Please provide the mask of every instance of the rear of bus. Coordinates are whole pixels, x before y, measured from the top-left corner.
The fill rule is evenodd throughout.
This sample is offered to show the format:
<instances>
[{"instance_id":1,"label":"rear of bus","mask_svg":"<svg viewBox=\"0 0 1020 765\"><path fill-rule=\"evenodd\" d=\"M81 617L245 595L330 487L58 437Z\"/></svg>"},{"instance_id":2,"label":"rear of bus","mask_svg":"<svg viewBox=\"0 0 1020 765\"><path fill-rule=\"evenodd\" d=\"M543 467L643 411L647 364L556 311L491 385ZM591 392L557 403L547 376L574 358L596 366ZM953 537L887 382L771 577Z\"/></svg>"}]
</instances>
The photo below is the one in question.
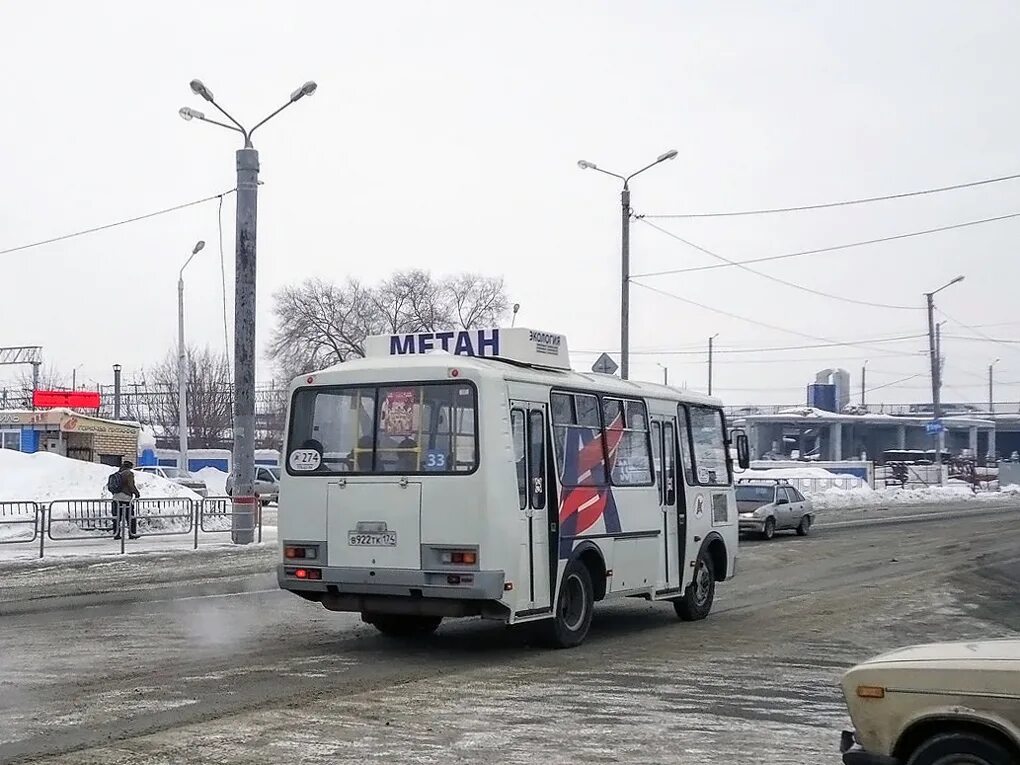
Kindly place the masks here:
<instances>
[{"instance_id":1,"label":"rear of bus","mask_svg":"<svg viewBox=\"0 0 1020 765\"><path fill-rule=\"evenodd\" d=\"M299 379L292 387L279 509L282 561L278 568L279 586L333 610L358 612L383 632L400 635L433 631L443 616L487 615L505 618L507 611L498 604L504 593L504 570L496 541L505 530L491 527L484 510L497 495L515 491L511 472L500 480L488 480L480 456L488 448L498 452L507 436L493 427L479 429L479 407L505 402L505 383L481 362L444 353L410 358L362 359Z\"/></svg>"}]
</instances>

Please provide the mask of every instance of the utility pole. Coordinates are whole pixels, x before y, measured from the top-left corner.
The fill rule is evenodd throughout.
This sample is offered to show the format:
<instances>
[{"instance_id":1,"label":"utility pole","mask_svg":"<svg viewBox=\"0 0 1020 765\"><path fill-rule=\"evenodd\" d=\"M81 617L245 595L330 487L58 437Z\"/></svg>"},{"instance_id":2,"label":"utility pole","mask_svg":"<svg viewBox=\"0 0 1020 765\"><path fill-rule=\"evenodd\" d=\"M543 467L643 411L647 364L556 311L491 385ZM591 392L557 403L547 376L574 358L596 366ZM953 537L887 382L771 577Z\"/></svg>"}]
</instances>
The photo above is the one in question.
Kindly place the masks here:
<instances>
[{"instance_id":1,"label":"utility pole","mask_svg":"<svg viewBox=\"0 0 1020 765\"><path fill-rule=\"evenodd\" d=\"M179 419L179 450L178 467L186 471L189 467L188 446L187 391L188 371L188 361L185 341L184 304L184 286L183 274L185 269L197 253L204 248L205 242L200 240L195 245L191 254L180 269L178 285L178 393Z\"/></svg>"},{"instance_id":2,"label":"utility pole","mask_svg":"<svg viewBox=\"0 0 1020 765\"><path fill-rule=\"evenodd\" d=\"M674 159L678 152L673 149L657 157L654 162L627 176L620 175L600 168L593 163L583 160L578 161L578 166L582 169L591 169L622 180L623 186L621 193L621 214L622 220L621 243L621 357L620 367L621 379L629 379L629 312L630 296L629 291L630 277L629 224L631 215L629 181L639 174L664 161Z\"/></svg>"},{"instance_id":3,"label":"utility pole","mask_svg":"<svg viewBox=\"0 0 1020 765\"><path fill-rule=\"evenodd\" d=\"M259 158L250 138L257 129L296 101L315 92L317 86L314 81L308 81L292 93L288 101L250 129L245 128L216 102L212 92L198 79L190 82L191 90L211 104L233 124L228 124L207 118L203 113L186 107L178 111L184 120L196 119L241 133L245 144L236 153L237 186L235 272L234 400L232 472L234 478L232 497L232 541L236 544L248 544L254 542L254 527L259 501L254 492L255 467L254 460L255 436L255 393L256 225Z\"/></svg>"},{"instance_id":4,"label":"utility pole","mask_svg":"<svg viewBox=\"0 0 1020 765\"><path fill-rule=\"evenodd\" d=\"M934 312L933 293L926 293L928 321L929 327L929 336L933 413L933 421L941 425L940 386L940 362L936 340L936 330L934 320ZM942 434L940 430L935 436L936 447L935 462L938 471L939 485L942 486Z\"/></svg>"},{"instance_id":5,"label":"utility pole","mask_svg":"<svg viewBox=\"0 0 1020 765\"><path fill-rule=\"evenodd\" d=\"M861 404L862 408L866 407L866 368L869 360L865 360L864 364L862 365L861 376Z\"/></svg>"},{"instance_id":6,"label":"utility pole","mask_svg":"<svg viewBox=\"0 0 1020 765\"><path fill-rule=\"evenodd\" d=\"M939 486L943 485L942 456L944 441L944 432L941 421L941 402L940 397L941 375L940 337L937 338L937 329L934 318L934 295L952 285L962 281L965 276L959 276L933 292L925 293L927 311L932 390L933 416L933 421L938 423L939 429L936 435L936 449L935 462L938 473Z\"/></svg>"},{"instance_id":7,"label":"utility pole","mask_svg":"<svg viewBox=\"0 0 1020 765\"><path fill-rule=\"evenodd\" d=\"M714 339L719 336L717 332L716 334L708 338L708 395L712 395L713 385L713 355Z\"/></svg>"},{"instance_id":8,"label":"utility pole","mask_svg":"<svg viewBox=\"0 0 1020 765\"><path fill-rule=\"evenodd\" d=\"M625 380L629 379L629 315L630 293L629 287L630 277L630 249L629 245L630 197L630 191L626 179L621 194L622 229L621 236L621 259L622 269L621 292L621 379Z\"/></svg>"}]
</instances>

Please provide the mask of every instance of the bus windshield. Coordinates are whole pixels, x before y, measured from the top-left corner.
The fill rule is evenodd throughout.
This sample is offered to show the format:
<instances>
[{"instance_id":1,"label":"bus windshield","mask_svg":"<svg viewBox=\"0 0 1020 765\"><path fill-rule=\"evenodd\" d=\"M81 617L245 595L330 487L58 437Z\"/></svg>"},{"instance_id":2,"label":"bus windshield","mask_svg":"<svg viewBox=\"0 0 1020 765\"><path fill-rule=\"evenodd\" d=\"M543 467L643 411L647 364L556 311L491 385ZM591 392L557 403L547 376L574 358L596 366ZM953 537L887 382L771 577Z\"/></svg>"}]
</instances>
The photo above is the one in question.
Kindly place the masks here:
<instances>
[{"instance_id":1,"label":"bus windshield","mask_svg":"<svg viewBox=\"0 0 1020 765\"><path fill-rule=\"evenodd\" d=\"M465 382L433 383L299 389L294 395L288 453L298 450L313 450L321 457L316 468L292 471L288 462L288 472L298 475L317 475L343 473L376 474L452 473L473 471L477 465L476 393L473 386Z\"/></svg>"}]
</instances>

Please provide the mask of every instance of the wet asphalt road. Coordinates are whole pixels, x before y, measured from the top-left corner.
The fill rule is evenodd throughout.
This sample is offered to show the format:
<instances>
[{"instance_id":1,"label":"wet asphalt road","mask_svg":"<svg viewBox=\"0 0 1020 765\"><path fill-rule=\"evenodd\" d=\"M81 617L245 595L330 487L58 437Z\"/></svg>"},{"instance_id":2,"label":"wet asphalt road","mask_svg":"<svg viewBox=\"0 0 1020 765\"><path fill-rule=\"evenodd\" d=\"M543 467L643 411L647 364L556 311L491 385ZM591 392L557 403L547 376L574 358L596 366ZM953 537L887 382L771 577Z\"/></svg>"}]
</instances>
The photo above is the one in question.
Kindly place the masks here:
<instances>
[{"instance_id":1,"label":"wet asphalt road","mask_svg":"<svg viewBox=\"0 0 1020 765\"><path fill-rule=\"evenodd\" d=\"M629 601L598 606L589 642L570 652L537 648L529 631L476 620L449 622L431 639L412 644L388 641L351 615L335 614L280 592L191 597L140 603L109 604L0 616L0 762L91 763L463 762L552 763L837 763L838 732L848 721L835 683L845 668L873 653L912 642L1007 634L1020 630L1020 607L1013 596L1020 578L1020 543L1012 531L1020 522L1020 508L957 518L938 517L914 523L822 529L810 537L743 544L738 579L721 587L714 614L702 624L680 624L668 604Z\"/></svg>"}]
</instances>

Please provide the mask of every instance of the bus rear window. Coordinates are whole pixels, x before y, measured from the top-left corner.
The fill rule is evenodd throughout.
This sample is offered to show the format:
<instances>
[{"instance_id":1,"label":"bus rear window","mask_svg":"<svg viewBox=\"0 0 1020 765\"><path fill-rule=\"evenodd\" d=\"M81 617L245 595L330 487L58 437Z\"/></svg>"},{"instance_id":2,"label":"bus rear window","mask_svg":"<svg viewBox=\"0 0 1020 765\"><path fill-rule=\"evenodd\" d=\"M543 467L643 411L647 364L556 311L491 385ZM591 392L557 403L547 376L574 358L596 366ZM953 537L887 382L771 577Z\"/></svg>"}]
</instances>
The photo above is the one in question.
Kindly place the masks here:
<instances>
[{"instance_id":1,"label":"bus rear window","mask_svg":"<svg viewBox=\"0 0 1020 765\"><path fill-rule=\"evenodd\" d=\"M477 465L476 393L473 386L463 383L438 383L334 388L308 388L297 391L292 402L291 428L288 449L288 470L292 475L349 473L368 474L399 474L472 472Z\"/></svg>"}]
</instances>

